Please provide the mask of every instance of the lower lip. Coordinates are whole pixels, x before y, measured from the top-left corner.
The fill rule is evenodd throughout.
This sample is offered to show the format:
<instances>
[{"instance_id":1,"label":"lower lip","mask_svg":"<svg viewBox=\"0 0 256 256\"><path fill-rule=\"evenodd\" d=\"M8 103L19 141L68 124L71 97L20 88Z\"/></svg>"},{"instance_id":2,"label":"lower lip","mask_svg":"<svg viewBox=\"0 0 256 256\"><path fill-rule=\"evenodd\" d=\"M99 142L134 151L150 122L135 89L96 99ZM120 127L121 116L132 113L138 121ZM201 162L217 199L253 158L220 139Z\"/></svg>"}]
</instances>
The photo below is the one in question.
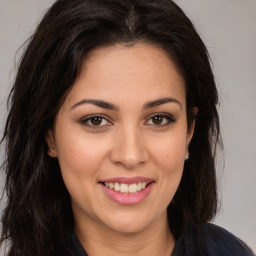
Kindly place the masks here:
<instances>
[{"instance_id":1,"label":"lower lip","mask_svg":"<svg viewBox=\"0 0 256 256\"><path fill-rule=\"evenodd\" d=\"M134 205L139 203L145 199L149 194L150 193L152 188L153 188L154 182L152 182L146 187L140 191L139 191L135 193L122 193L114 190L105 186L101 183L100 184L103 190L108 197L112 200L119 204L126 205Z\"/></svg>"}]
</instances>

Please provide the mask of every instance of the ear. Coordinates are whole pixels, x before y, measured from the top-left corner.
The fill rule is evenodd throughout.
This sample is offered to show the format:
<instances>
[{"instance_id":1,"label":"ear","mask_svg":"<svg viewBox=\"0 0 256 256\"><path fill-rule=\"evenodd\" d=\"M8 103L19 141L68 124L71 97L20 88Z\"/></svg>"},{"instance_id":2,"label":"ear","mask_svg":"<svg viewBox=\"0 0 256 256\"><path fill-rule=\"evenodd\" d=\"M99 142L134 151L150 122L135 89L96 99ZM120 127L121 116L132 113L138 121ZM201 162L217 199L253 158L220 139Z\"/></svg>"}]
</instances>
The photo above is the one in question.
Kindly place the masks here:
<instances>
[{"instance_id":1,"label":"ear","mask_svg":"<svg viewBox=\"0 0 256 256\"><path fill-rule=\"evenodd\" d=\"M197 112L198 114L198 109L197 107L193 107L192 112L194 117L190 126L187 132L187 148L193 136L195 127L196 118Z\"/></svg>"},{"instance_id":2,"label":"ear","mask_svg":"<svg viewBox=\"0 0 256 256\"><path fill-rule=\"evenodd\" d=\"M57 157L57 154L55 142L53 132L52 130L48 130L45 138L46 142L48 146L48 152L47 152L49 156L55 158L53 157Z\"/></svg>"}]
</instances>

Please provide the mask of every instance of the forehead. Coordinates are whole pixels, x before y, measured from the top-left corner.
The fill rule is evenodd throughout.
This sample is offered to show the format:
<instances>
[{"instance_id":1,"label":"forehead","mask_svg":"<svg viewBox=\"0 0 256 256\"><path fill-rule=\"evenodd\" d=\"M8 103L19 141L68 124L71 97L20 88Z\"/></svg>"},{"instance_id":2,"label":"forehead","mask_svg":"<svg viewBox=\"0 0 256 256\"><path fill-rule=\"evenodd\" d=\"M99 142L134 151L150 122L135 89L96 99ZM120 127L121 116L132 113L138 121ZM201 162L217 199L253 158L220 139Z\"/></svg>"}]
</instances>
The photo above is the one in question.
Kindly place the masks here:
<instances>
[{"instance_id":1,"label":"forehead","mask_svg":"<svg viewBox=\"0 0 256 256\"><path fill-rule=\"evenodd\" d=\"M145 96L153 98L166 96L166 94L175 94L175 96L185 98L185 87L184 80L170 56L163 50L155 46L139 43L131 47L123 45L117 45L95 49L86 58L82 67L81 73L68 96L69 100L78 100L82 97L99 97L107 100L111 98L115 101L128 99L130 97L138 96L142 101Z\"/></svg>"}]
</instances>

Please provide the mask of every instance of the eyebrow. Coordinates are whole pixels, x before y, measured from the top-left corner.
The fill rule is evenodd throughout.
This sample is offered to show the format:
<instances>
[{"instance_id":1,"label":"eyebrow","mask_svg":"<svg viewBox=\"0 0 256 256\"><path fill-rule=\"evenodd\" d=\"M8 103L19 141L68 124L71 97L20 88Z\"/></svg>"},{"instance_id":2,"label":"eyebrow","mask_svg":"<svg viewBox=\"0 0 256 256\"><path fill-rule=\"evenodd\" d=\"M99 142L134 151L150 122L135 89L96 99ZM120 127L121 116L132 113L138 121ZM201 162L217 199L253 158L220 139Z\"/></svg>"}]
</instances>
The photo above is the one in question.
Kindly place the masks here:
<instances>
[{"instance_id":1,"label":"eyebrow","mask_svg":"<svg viewBox=\"0 0 256 256\"><path fill-rule=\"evenodd\" d=\"M75 104L71 107L71 110L83 104L92 104L97 106L103 108L111 110L116 110L116 112L119 108L119 107L111 103L109 103L103 100L89 99L84 99L80 101Z\"/></svg>"},{"instance_id":2,"label":"eyebrow","mask_svg":"<svg viewBox=\"0 0 256 256\"><path fill-rule=\"evenodd\" d=\"M89 99L84 99L74 104L71 108L71 110L72 110L77 107L84 104L92 104L105 109L113 110L118 111L119 109L119 107L117 105L107 102L103 100ZM163 104L170 103L175 103L179 105L181 109L182 105L177 99L171 98L165 97L167 98L161 98L156 100L150 101L144 104L143 107L144 110L158 106Z\"/></svg>"},{"instance_id":3,"label":"eyebrow","mask_svg":"<svg viewBox=\"0 0 256 256\"><path fill-rule=\"evenodd\" d=\"M181 109L182 107L182 105L177 99L166 97L167 98L163 98L148 102L145 105L144 103L143 109L147 109L151 108L167 103L175 103L179 105Z\"/></svg>"}]
</instances>

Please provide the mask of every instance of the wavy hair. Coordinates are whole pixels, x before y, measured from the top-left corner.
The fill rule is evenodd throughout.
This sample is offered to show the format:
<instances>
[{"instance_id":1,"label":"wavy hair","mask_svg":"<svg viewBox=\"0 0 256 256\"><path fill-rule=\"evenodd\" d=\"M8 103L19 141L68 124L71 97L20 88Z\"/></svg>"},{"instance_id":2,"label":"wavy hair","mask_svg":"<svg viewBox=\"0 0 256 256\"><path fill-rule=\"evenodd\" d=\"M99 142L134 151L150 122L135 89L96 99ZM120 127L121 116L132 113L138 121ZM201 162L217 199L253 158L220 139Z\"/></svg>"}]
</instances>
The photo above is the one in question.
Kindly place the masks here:
<instances>
[{"instance_id":1,"label":"wavy hair","mask_svg":"<svg viewBox=\"0 0 256 256\"><path fill-rule=\"evenodd\" d=\"M6 177L5 190L8 200L2 218L1 244L8 240L10 247L9 256L33 256L62 255L65 246L67 229L72 227L73 221L69 195L62 179L57 159L50 158L47 153L48 149L45 139L46 132L53 126L54 120L67 94L79 76L82 64L93 49L118 44L132 46L139 42L150 44L163 49L174 61L185 81L186 87L186 101L188 128L194 118L192 109L195 105L199 109L196 119L196 124L193 138L189 146L190 158L185 163L182 180L172 202L167 208L170 228L176 240L189 226L211 220L215 215L217 208L215 161L216 146L220 140L219 121L217 109L218 96L207 50L205 46L190 20L172 0L58 0L49 9L28 42L20 62L15 81L9 97L9 112L2 140L6 145L6 157L3 167Z\"/></svg>"}]
</instances>

